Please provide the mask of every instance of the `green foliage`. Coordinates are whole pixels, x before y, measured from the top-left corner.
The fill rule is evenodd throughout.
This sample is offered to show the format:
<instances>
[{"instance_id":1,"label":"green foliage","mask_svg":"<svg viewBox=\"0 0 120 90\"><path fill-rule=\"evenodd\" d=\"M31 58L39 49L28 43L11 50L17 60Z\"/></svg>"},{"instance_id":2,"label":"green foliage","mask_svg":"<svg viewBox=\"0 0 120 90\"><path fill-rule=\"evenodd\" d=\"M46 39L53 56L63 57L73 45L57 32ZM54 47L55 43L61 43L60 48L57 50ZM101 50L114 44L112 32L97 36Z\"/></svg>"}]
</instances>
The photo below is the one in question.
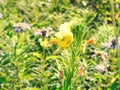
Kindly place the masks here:
<instances>
[{"instance_id":1,"label":"green foliage","mask_svg":"<svg viewBox=\"0 0 120 90\"><path fill-rule=\"evenodd\" d=\"M120 16L119 11L120 4L119 0L58 0L0 0L0 90L90 90L119 90L120 88L120 42ZM72 35L74 40L70 46L66 48L60 47L56 44L64 41L63 45L69 43L69 36L66 40L64 37L69 34L68 32ZM60 28L61 23L69 26L62 27L65 35L61 35L62 39L58 40L59 42L55 42L57 32ZM67 32L68 27L70 31ZM69 24L65 24L66 21Z\"/></svg>"}]
</instances>

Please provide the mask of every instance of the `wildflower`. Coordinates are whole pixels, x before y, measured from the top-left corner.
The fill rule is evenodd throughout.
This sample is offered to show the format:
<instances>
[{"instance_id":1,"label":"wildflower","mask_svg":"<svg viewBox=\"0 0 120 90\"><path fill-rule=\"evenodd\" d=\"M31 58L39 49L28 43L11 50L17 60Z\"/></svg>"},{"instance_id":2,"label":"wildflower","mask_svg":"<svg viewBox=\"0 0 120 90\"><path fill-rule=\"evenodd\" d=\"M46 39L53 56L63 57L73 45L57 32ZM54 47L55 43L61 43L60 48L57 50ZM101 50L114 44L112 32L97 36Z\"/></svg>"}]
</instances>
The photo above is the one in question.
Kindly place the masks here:
<instances>
[{"instance_id":1,"label":"wildflower","mask_svg":"<svg viewBox=\"0 0 120 90\"><path fill-rule=\"evenodd\" d=\"M116 3L120 3L120 0L115 0Z\"/></svg>"},{"instance_id":2,"label":"wildflower","mask_svg":"<svg viewBox=\"0 0 120 90\"><path fill-rule=\"evenodd\" d=\"M40 30L36 31L34 34L34 36L39 36L37 35L42 36L42 34Z\"/></svg>"},{"instance_id":3,"label":"wildflower","mask_svg":"<svg viewBox=\"0 0 120 90\"><path fill-rule=\"evenodd\" d=\"M102 63L101 63L97 65L96 68L99 72L104 73L105 73L106 69L105 65Z\"/></svg>"},{"instance_id":4,"label":"wildflower","mask_svg":"<svg viewBox=\"0 0 120 90\"><path fill-rule=\"evenodd\" d=\"M103 43L103 46L106 48L110 48L112 44L111 42L105 42L107 43Z\"/></svg>"},{"instance_id":5,"label":"wildflower","mask_svg":"<svg viewBox=\"0 0 120 90\"><path fill-rule=\"evenodd\" d=\"M43 28L39 30L34 33L34 36L43 36L47 37L53 34L54 32L53 33L52 28L48 27L48 28L43 27Z\"/></svg>"},{"instance_id":6,"label":"wildflower","mask_svg":"<svg viewBox=\"0 0 120 90\"><path fill-rule=\"evenodd\" d=\"M92 54L94 55L91 55L91 59L92 58L96 59L96 54Z\"/></svg>"},{"instance_id":7,"label":"wildflower","mask_svg":"<svg viewBox=\"0 0 120 90\"><path fill-rule=\"evenodd\" d=\"M108 53L104 51L101 52L101 57L103 61L106 61L108 57Z\"/></svg>"},{"instance_id":8,"label":"wildflower","mask_svg":"<svg viewBox=\"0 0 120 90\"><path fill-rule=\"evenodd\" d=\"M104 48L105 46L105 51L106 51L111 48L115 49L116 47L116 38L109 38L111 39L107 42L103 43ZM118 45L119 43L119 37L118 39Z\"/></svg>"},{"instance_id":9,"label":"wildflower","mask_svg":"<svg viewBox=\"0 0 120 90\"><path fill-rule=\"evenodd\" d=\"M51 38L49 42L50 44L54 44L56 40L56 38Z\"/></svg>"},{"instance_id":10,"label":"wildflower","mask_svg":"<svg viewBox=\"0 0 120 90\"><path fill-rule=\"evenodd\" d=\"M48 40L46 38L45 40L40 42L40 45L45 48L46 47L48 46Z\"/></svg>"},{"instance_id":11,"label":"wildflower","mask_svg":"<svg viewBox=\"0 0 120 90\"><path fill-rule=\"evenodd\" d=\"M0 12L0 19L4 17L3 16Z\"/></svg>"},{"instance_id":12,"label":"wildflower","mask_svg":"<svg viewBox=\"0 0 120 90\"><path fill-rule=\"evenodd\" d=\"M74 41L73 37L73 33L69 30L72 30L70 29L71 27L71 23L66 23L68 22L65 23L60 25L59 30L60 31L55 34L55 38L52 40L50 40L50 43L54 43L63 48L65 48L69 47L72 42Z\"/></svg>"},{"instance_id":13,"label":"wildflower","mask_svg":"<svg viewBox=\"0 0 120 90\"><path fill-rule=\"evenodd\" d=\"M79 67L79 75L82 76L84 75L83 71L85 70L81 67L80 69Z\"/></svg>"},{"instance_id":14,"label":"wildflower","mask_svg":"<svg viewBox=\"0 0 120 90\"><path fill-rule=\"evenodd\" d=\"M105 50L104 51L110 50L108 49L111 47L112 43L110 42L106 42L102 44L104 46Z\"/></svg>"},{"instance_id":15,"label":"wildflower","mask_svg":"<svg viewBox=\"0 0 120 90\"><path fill-rule=\"evenodd\" d=\"M65 48L69 47L70 45L75 40L73 39L73 34L72 33L69 33L65 35L61 34L61 36L60 37L57 37L54 42L59 46ZM63 36L62 35L63 35ZM62 36L62 37L61 36Z\"/></svg>"},{"instance_id":16,"label":"wildflower","mask_svg":"<svg viewBox=\"0 0 120 90\"><path fill-rule=\"evenodd\" d=\"M63 32L67 31L70 31L71 29L72 23L70 22L66 22L62 24L61 24L59 28L59 31L61 32L65 31Z\"/></svg>"},{"instance_id":17,"label":"wildflower","mask_svg":"<svg viewBox=\"0 0 120 90\"><path fill-rule=\"evenodd\" d=\"M19 32L18 28L19 29L23 29L21 30L20 31L23 31L27 29L31 29L31 26L29 24L25 23L19 23L12 25L15 27L15 31L18 32Z\"/></svg>"},{"instance_id":18,"label":"wildflower","mask_svg":"<svg viewBox=\"0 0 120 90\"><path fill-rule=\"evenodd\" d=\"M59 46L65 48L69 47L72 42L74 41L73 36L73 34L70 30L70 25L67 23L65 23L61 25L59 29L59 32L55 34L56 38L55 43Z\"/></svg>"},{"instance_id":19,"label":"wildflower","mask_svg":"<svg viewBox=\"0 0 120 90\"><path fill-rule=\"evenodd\" d=\"M92 44L95 44L96 42L95 38L89 38L91 39L87 40L86 45L88 46Z\"/></svg>"}]
</instances>

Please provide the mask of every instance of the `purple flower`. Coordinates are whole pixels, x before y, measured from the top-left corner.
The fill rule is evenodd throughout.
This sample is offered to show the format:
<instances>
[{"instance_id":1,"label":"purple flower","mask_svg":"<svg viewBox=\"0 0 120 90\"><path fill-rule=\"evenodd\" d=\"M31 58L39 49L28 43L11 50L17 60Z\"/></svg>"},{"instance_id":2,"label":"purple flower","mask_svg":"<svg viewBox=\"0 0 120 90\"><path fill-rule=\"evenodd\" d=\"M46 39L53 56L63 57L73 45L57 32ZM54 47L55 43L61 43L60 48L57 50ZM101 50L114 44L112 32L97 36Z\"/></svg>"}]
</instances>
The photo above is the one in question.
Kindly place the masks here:
<instances>
[{"instance_id":1,"label":"purple flower","mask_svg":"<svg viewBox=\"0 0 120 90\"><path fill-rule=\"evenodd\" d=\"M42 36L41 30L39 30L35 32L34 35L35 36Z\"/></svg>"},{"instance_id":2,"label":"purple flower","mask_svg":"<svg viewBox=\"0 0 120 90\"><path fill-rule=\"evenodd\" d=\"M105 51L106 51L111 48L115 49L116 47L116 39L117 38L113 37L111 38L110 38L108 42L103 43L104 48L105 46ZM118 46L120 46L120 37L118 37Z\"/></svg>"},{"instance_id":3,"label":"purple flower","mask_svg":"<svg viewBox=\"0 0 120 90\"><path fill-rule=\"evenodd\" d=\"M104 62L105 61L108 59L108 53L104 51L102 51L101 54L101 58Z\"/></svg>"},{"instance_id":4,"label":"purple flower","mask_svg":"<svg viewBox=\"0 0 120 90\"><path fill-rule=\"evenodd\" d=\"M102 63L101 63L97 65L96 68L99 72L104 73L105 73L106 69L105 65Z\"/></svg>"},{"instance_id":5,"label":"purple flower","mask_svg":"<svg viewBox=\"0 0 120 90\"><path fill-rule=\"evenodd\" d=\"M12 25L16 28L18 28L19 27L23 29L23 30L30 29L31 29L31 28L30 24L28 24L24 22L23 23L19 23Z\"/></svg>"},{"instance_id":6,"label":"purple flower","mask_svg":"<svg viewBox=\"0 0 120 90\"><path fill-rule=\"evenodd\" d=\"M52 28L50 27L46 28L44 27L41 29L37 30L34 34L34 36L43 36L47 37L54 33L52 30Z\"/></svg>"},{"instance_id":7,"label":"purple flower","mask_svg":"<svg viewBox=\"0 0 120 90\"><path fill-rule=\"evenodd\" d=\"M103 46L107 48L110 48L112 44L111 42L105 42L107 43L103 43Z\"/></svg>"}]
</instances>

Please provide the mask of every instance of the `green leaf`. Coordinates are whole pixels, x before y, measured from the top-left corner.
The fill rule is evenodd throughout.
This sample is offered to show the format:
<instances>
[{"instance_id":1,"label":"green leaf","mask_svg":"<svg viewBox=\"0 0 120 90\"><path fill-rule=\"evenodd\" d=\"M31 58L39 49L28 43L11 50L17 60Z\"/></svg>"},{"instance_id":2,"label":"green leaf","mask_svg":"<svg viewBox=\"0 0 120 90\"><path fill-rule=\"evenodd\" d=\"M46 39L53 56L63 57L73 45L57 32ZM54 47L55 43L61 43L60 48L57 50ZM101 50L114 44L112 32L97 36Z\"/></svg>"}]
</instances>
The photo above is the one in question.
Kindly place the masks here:
<instances>
[{"instance_id":1,"label":"green leaf","mask_svg":"<svg viewBox=\"0 0 120 90\"><path fill-rule=\"evenodd\" d=\"M46 60L55 59L59 58L60 57L53 55L49 55L51 56L47 56L46 59Z\"/></svg>"},{"instance_id":2,"label":"green leaf","mask_svg":"<svg viewBox=\"0 0 120 90\"><path fill-rule=\"evenodd\" d=\"M2 83L7 81L6 78L7 77L0 77L0 83Z\"/></svg>"},{"instance_id":3,"label":"green leaf","mask_svg":"<svg viewBox=\"0 0 120 90\"><path fill-rule=\"evenodd\" d=\"M32 52L31 54L36 57L42 59L42 55L40 53L36 52Z\"/></svg>"}]
</instances>

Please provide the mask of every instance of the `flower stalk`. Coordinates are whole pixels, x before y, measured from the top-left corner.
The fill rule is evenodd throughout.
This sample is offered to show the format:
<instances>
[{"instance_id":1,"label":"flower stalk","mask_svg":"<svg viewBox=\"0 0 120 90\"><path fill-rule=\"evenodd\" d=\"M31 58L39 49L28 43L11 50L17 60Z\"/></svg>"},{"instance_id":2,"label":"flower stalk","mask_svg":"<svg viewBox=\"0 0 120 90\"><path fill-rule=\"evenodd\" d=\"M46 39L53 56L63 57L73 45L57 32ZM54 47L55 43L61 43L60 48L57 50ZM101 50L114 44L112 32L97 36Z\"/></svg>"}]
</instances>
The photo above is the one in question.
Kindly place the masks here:
<instances>
[{"instance_id":1,"label":"flower stalk","mask_svg":"<svg viewBox=\"0 0 120 90\"><path fill-rule=\"evenodd\" d=\"M117 29L115 18L115 16L114 3L115 3L114 0L111 0L111 7L112 11L111 9L113 23L115 36L116 38L116 58L118 61L117 60L118 64L117 65L119 74L120 76L120 61L119 58L120 60L119 56L120 58L119 53L120 53L119 46L119 31L118 30L120 29Z\"/></svg>"},{"instance_id":2,"label":"flower stalk","mask_svg":"<svg viewBox=\"0 0 120 90\"><path fill-rule=\"evenodd\" d=\"M116 39L116 57L118 57L119 53L118 38L118 33L116 25L115 16L114 4L114 0L111 0L111 11L113 23L114 28L114 32Z\"/></svg>"}]
</instances>

